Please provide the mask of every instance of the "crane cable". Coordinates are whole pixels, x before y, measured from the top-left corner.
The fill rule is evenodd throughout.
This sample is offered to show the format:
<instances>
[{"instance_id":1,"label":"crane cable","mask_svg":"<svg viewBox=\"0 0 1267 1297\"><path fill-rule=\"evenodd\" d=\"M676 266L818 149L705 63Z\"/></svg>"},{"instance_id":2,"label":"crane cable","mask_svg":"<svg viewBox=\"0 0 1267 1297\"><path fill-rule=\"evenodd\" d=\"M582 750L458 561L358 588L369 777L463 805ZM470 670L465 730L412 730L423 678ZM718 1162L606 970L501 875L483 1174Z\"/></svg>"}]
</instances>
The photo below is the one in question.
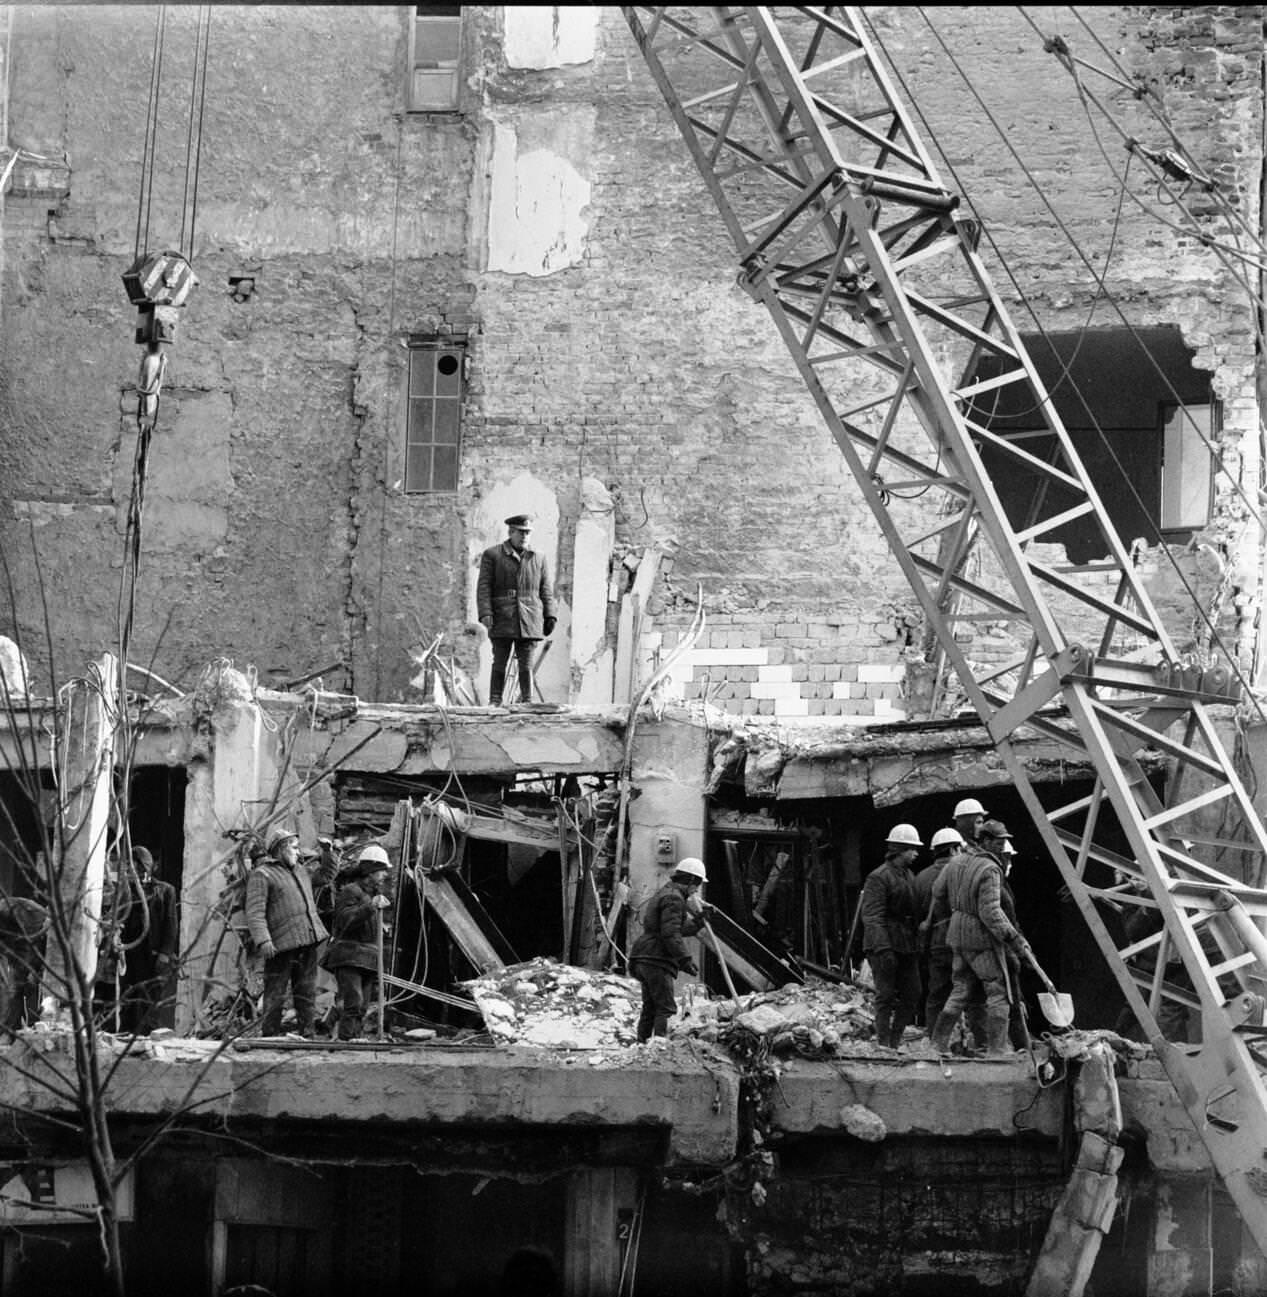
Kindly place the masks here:
<instances>
[{"instance_id":1,"label":"crane cable","mask_svg":"<svg viewBox=\"0 0 1267 1297\"><path fill-rule=\"evenodd\" d=\"M1147 511L1133 483L1075 383L1073 386L1106 450L1119 470L1126 488L1151 524L1155 539L1210 634L1210 642L1224 654L1230 670L1244 689L1244 697L1261 719L1267 722L1267 714L1225 643L1202 606L1192 587ZM921 6L915 7L950 62L976 100L991 125L1006 145L1030 185L1040 197L1057 226L1092 275L1096 275L1095 268L1026 165L961 65ZM980 221L981 227L1012 287L1054 354L1055 350L1027 295L1014 276L987 224ZM1164 371L1124 314L1114 295L1106 289L1105 296L1150 361L1177 404L1183 405ZM892 56L872 27L872 37L885 56L930 138L936 138L914 95ZM953 162L947 158L946 165L958 188L980 219ZM1262 525L1262 520L1237 483L1228 475L1251 515ZM1220 472L1227 473L1216 450L1206 441Z\"/></svg>"},{"instance_id":2,"label":"crane cable","mask_svg":"<svg viewBox=\"0 0 1267 1297\"><path fill-rule=\"evenodd\" d=\"M144 504L151 440L158 421L161 390L166 371L167 354L161 347L149 349L142 359L137 386L137 432L125 535L124 557L116 613L121 670L125 669L135 621L136 590L141 562ZM202 146L211 14L211 5L199 5L196 22L178 252L188 262L192 256L195 235ZM150 82L142 156L134 250L134 264L149 246L167 23L167 5L163 4L156 15Z\"/></svg>"}]
</instances>

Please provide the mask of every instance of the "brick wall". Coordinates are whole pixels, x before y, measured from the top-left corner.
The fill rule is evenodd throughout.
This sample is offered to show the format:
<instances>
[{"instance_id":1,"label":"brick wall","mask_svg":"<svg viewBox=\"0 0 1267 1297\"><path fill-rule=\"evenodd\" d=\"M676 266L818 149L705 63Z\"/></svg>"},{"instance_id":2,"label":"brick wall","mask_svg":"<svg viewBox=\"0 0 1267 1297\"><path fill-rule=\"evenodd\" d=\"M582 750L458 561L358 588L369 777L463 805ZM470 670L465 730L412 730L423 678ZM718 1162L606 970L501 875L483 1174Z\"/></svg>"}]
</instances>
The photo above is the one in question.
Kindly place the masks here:
<instances>
[{"instance_id":1,"label":"brick wall","mask_svg":"<svg viewBox=\"0 0 1267 1297\"><path fill-rule=\"evenodd\" d=\"M651 625L667 647L688 622L696 582L703 584L711 628L681 685L738 712L883 719L901 714L903 664L922 658L923 632L913 599L763 311L740 290L722 227L616 9L602 9L593 60L539 71L505 66L498 7L468 6L465 113L442 120L404 116L405 10L263 6L216 9L195 267L202 281L182 323L165 411L201 480L225 483L218 500L169 498L171 528L150 538L138 642L169 677L221 653L282 678L342 660L348 686L385 700L411 697L409 645L443 631L466 669L477 669L482 636L469 625L476 555L494 536L508 492L549 505L564 628L573 596L569 565L584 479L598 478L614 498L617 553L663 543L676 557ZM5 495L0 541L23 554L31 517L56 590L55 632L71 669L111 640L131 425L118 412L139 360L119 276L131 254L154 9L142 6L15 9L11 132L24 146L72 160L68 196L7 196L0 395L8 435L0 445ZM1224 462L1251 488L1259 476L1253 310L1230 276L1189 234L1167 228L1126 201L1106 268L1119 196L1065 74L1015 12L980 6L933 19L1097 271L1080 264L914 10L869 10L879 35L1047 329L1121 324L1099 294L1100 272L1135 324L1179 322L1225 402ZM1261 117L1257 10L1223 7L1089 9L1098 33L1161 89L1178 128L1237 194L1256 230ZM579 254L545 274L490 271L488 213L496 130L556 163L565 160L588 186ZM471 366L459 492L440 496L402 495L405 339L447 327L469 331ZM1258 600L1259 539L1245 508L1225 485L1208 539L1224 568L1203 586L1247 661ZM1155 595L1183 638L1195 640L1187 598L1167 562L1146 558ZM158 188L168 211L180 187L184 121L173 108L164 128ZM1010 627L983 626L968 646L973 660L998 661L1011 649ZM226 409L224 436L199 439L197 411ZM172 67L190 36L193 11L173 11ZM1144 106L1120 97L1125 125L1152 141ZM257 279L253 299L235 303L226 281L249 270ZM24 591L18 622L37 636L38 603ZM1044 29L1069 27L1067 10L1034 10ZM733 650L763 651L759 661L706 660Z\"/></svg>"}]
</instances>

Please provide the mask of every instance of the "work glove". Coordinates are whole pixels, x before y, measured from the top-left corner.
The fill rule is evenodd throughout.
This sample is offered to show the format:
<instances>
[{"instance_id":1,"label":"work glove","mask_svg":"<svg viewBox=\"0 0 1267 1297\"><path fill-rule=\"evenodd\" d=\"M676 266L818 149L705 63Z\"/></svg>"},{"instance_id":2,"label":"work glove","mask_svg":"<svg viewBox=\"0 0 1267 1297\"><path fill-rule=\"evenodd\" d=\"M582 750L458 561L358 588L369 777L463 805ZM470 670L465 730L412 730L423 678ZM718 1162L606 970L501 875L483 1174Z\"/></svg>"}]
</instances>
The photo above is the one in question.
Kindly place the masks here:
<instances>
[{"instance_id":1,"label":"work glove","mask_svg":"<svg viewBox=\"0 0 1267 1297\"><path fill-rule=\"evenodd\" d=\"M278 952L272 940L259 945L258 952L262 959L266 961L275 958Z\"/></svg>"},{"instance_id":2,"label":"work glove","mask_svg":"<svg viewBox=\"0 0 1267 1297\"><path fill-rule=\"evenodd\" d=\"M693 977L698 976L699 969L693 960L689 959L679 967L681 972Z\"/></svg>"},{"instance_id":3,"label":"work glove","mask_svg":"<svg viewBox=\"0 0 1267 1297\"><path fill-rule=\"evenodd\" d=\"M557 618L553 616L548 616L544 618L543 626L545 636L550 636L553 632L557 624Z\"/></svg>"},{"instance_id":4,"label":"work glove","mask_svg":"<svg viewBox=\"0 0 1267 1297\"><path fill-rule=\"evenodd\" d=\"M371 898L370 904L378 909L385 909L389 907L391 903L390 899L386 895L378 894Z\"/></svg>"},{"instance_id":5,"label":"work glove","mask_svg":"<svg viewBox=\"0 0 1267 1297\"><path fill-rule=\"evenodd\" d=\"M686 897L685 902L685 907L688 913L699 918L705 911L703 899L697 894L691 894Z\"/></svg>"}]
</instances>

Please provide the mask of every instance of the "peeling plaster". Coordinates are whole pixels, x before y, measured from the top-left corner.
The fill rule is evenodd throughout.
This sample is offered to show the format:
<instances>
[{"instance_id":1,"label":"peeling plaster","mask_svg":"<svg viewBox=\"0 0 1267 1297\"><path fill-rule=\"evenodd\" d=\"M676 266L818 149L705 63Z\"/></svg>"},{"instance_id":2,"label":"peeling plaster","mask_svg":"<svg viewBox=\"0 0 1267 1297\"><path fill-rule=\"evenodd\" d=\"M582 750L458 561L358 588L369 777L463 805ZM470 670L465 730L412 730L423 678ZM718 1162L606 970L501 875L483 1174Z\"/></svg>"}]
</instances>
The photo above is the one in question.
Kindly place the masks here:
<instances>
[{"instance_id":1,"label":"peeling plaster","mask_svg":"<svg viewBox=\"0 0 1267 1297\"><path fill-rule=\"evenodd\" d=\"M594 58L598 13L593 7L580 6L504 6L504 52L507 65L512 68L539 70L589 62Z\"/></svg>"},{"instance_id":2,"label":"peeling plaster","mask_svg":"<svg viewBox=\"0 0 1267 1297\"><path fill-rule=\"evenodd\" d=\"M544 276L581 263L589 228L586 212L592 188L579 169L589 153L593 138L594 109L584 106L554 109L548 122L494 122L488 221L488 271Z\"/></svg>"}]
</instances>

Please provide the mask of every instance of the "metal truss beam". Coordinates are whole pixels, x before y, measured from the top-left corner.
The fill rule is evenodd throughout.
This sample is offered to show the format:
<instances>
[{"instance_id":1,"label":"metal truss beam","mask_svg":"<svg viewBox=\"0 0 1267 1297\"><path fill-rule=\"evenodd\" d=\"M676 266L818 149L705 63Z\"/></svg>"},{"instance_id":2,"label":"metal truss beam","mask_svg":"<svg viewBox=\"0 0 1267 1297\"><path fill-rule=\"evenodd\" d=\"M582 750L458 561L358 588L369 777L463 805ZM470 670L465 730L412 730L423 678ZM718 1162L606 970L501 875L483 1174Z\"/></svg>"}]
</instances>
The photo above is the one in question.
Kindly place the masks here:
<instances>
[{"instance_id":1,"label":"metal truss beam","mask_svg":"<svg viewBox=\"0 0 1267 1297\"><path fill-rule=\"evenodd\" d=\"M766 307L937 637L940 652L988 730L1076 904L1164 1064L1258 1246L1267 1254L1267 1097L1247 1023L1267 985L1266 892L1199 861L1197 811L1222 803L1251 862L1267 860L1267 837L1208 713L1210 702L1235 702L1229 671L1193 672L1177 652L978 255L979 228L960 211L893 87L857 9L798 5L775 16L763 7L624 8L625 17L734 243L743 288ZM1053 735L1091 761L1098 774L1093 796L1050 813L1041 803L1011 740L1021 725ZM1023 527L1013 526L982 458L988 449L1033 478L1038 507ZM955 626L983 619L1003 623L1024 649L1006 669L970 660ZM1108 560L1074 566L1053 557L1052 534L1075 518L1098 531ZM1155 909L1165 925L1154 941L1118 944L1097 906ZM1156 1016L1166 999L1200 1007L1204 1042L1196 1051L1163 1040ZM930 510L894 496L895 480L941 489L957 512L930 527ZM985 427L990 403L1004 390L1033 416L1025 432ZM1171 770L1162 794L1146 776L1144 757L1161 752ZM1166 981L1167 959L1180 958L1193 990ZM1132 885L1109 888L1086 877L1092 866L1101 876L1116 868ZM989 576L976 574L978 542L988 550Z\"/></svg>"}]
</instances>

